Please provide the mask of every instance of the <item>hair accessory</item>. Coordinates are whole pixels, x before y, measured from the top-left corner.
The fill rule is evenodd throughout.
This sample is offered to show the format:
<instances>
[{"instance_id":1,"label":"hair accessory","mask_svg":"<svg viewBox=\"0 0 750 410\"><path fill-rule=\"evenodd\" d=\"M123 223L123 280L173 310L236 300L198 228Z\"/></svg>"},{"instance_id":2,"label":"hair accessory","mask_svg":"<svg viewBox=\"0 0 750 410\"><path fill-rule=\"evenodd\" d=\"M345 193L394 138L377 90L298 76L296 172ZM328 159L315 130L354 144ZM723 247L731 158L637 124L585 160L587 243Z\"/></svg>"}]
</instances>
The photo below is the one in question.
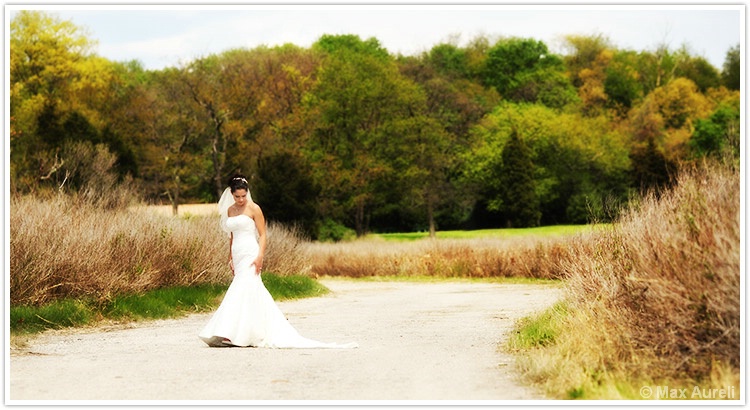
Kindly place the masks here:
<instances>
[{"instance_id":1,"label":"hair accessory","mask_svg":"<svg viewBox=\"0 0 750 410\"><path fill-rule=\"evenodd\" d=\"M232 179L235 180L239 180L245 183L246 184L247 184L247 180L244 178L240 177L236 177Z\"/></svg>"}]
</instances>

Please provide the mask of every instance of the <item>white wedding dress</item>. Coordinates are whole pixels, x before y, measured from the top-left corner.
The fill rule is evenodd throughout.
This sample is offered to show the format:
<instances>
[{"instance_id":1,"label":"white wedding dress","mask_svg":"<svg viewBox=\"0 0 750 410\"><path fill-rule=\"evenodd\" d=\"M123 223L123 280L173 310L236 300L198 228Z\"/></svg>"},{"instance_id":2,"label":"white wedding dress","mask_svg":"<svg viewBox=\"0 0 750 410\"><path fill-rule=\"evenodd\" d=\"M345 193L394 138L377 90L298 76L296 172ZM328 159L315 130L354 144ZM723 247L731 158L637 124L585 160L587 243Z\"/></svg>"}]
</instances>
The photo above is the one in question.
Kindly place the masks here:
<instances>
[{"instance_id":1,"label":"white wedding dress","mask_svg":"<svg viewBox=\"0 0 750 410\"><path fill-rule=\"evenodd\" d=\"M220 305L199 335L202 340L210 346L244 346L279 348L355 348L359 346L355 343L326 343L306 338L300 335L285 317L276 304L252 264L259 252L256 228L252 218L244 214L227 218L226 225L233 235L232 246L232 256L235 276Z\"/></svg>"}]
</instances>

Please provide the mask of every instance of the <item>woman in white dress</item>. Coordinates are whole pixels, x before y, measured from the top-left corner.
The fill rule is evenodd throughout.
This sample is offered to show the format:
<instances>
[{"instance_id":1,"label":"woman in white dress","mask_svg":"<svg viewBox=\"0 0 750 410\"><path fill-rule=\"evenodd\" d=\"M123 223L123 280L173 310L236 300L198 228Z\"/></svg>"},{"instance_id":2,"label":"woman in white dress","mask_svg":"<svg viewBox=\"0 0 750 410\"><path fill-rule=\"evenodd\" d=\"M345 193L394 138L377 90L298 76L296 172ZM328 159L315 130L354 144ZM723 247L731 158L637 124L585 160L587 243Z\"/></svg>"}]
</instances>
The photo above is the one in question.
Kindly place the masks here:
<instances>
[{"instance_id":1,"label":"woman in white dress","mask_svg":"<svg viewBox=\"0 0 750 410\"><path fill-rule=\"evenodd\" d=\"M229 233L229 264L234 277L219 307L198 336L211 347L232 346L245 346L279 348L357 348L357 343L338 344L321 342L303 337L291 325L280 310L265 287L261 279L261 272L266 245L266 230L265 221L261 208L253 202L249 190L247 179L241 175L234 175L219 202L222 229Z\"/></svg>"}]
</instances>

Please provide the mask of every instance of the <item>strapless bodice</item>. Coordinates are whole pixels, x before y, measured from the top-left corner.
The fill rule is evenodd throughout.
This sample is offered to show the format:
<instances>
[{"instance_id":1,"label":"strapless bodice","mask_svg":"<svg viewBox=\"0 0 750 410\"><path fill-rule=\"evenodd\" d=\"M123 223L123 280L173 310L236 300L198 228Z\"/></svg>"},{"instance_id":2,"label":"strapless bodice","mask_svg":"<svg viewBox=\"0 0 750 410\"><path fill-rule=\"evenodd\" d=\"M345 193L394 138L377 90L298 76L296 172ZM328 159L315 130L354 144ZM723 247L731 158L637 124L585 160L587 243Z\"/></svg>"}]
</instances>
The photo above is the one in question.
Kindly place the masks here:
<instances>
[{"instance_id":1,"label":"strapless bodice","mask_svg":"<svg viewBox=\"0 0 750 410\"><path fill-rule=\"evenodd\" d=\"M258 251L258 240L256 226L254 220L247 215L243 214L227 218L226 224L233 236L232 247L233 258L250 255L254 258Z\"/></svg>"},{"instance_id":2,"label":"strapless bodice","mask_svg":"<svg viewBox=\"0 0 750 410\"><path fill-rule=\"evenodd\" d=\"M256 229L254 220L249 216L245 214L241 214L236 216L228 217L226 223L227 227L231 232L235 233L243 231L249 231L255 234Z\"/></svg>"}]
</instances>

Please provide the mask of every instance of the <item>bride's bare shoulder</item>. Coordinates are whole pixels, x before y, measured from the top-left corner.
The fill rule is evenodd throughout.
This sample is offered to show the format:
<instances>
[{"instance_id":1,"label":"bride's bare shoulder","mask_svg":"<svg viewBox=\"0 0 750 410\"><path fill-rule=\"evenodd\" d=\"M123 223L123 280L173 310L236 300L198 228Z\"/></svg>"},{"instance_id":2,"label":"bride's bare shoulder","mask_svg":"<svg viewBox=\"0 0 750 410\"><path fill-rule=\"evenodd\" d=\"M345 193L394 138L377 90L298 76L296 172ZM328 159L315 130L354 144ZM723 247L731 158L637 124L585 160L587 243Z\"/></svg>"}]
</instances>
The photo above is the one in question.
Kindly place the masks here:
<instances>
[{"instance_id":1,"label":"bride's bare shoulder","mask_svg":"<svg viewBox=\"0 0 750 410\"><path fill-rule=\"evenodd\" d=\"M263 216L262 210L260 206L256 203L254 202L250 204L250 208L253 215L254 216Z\"/></svg>"}]
</instances>

